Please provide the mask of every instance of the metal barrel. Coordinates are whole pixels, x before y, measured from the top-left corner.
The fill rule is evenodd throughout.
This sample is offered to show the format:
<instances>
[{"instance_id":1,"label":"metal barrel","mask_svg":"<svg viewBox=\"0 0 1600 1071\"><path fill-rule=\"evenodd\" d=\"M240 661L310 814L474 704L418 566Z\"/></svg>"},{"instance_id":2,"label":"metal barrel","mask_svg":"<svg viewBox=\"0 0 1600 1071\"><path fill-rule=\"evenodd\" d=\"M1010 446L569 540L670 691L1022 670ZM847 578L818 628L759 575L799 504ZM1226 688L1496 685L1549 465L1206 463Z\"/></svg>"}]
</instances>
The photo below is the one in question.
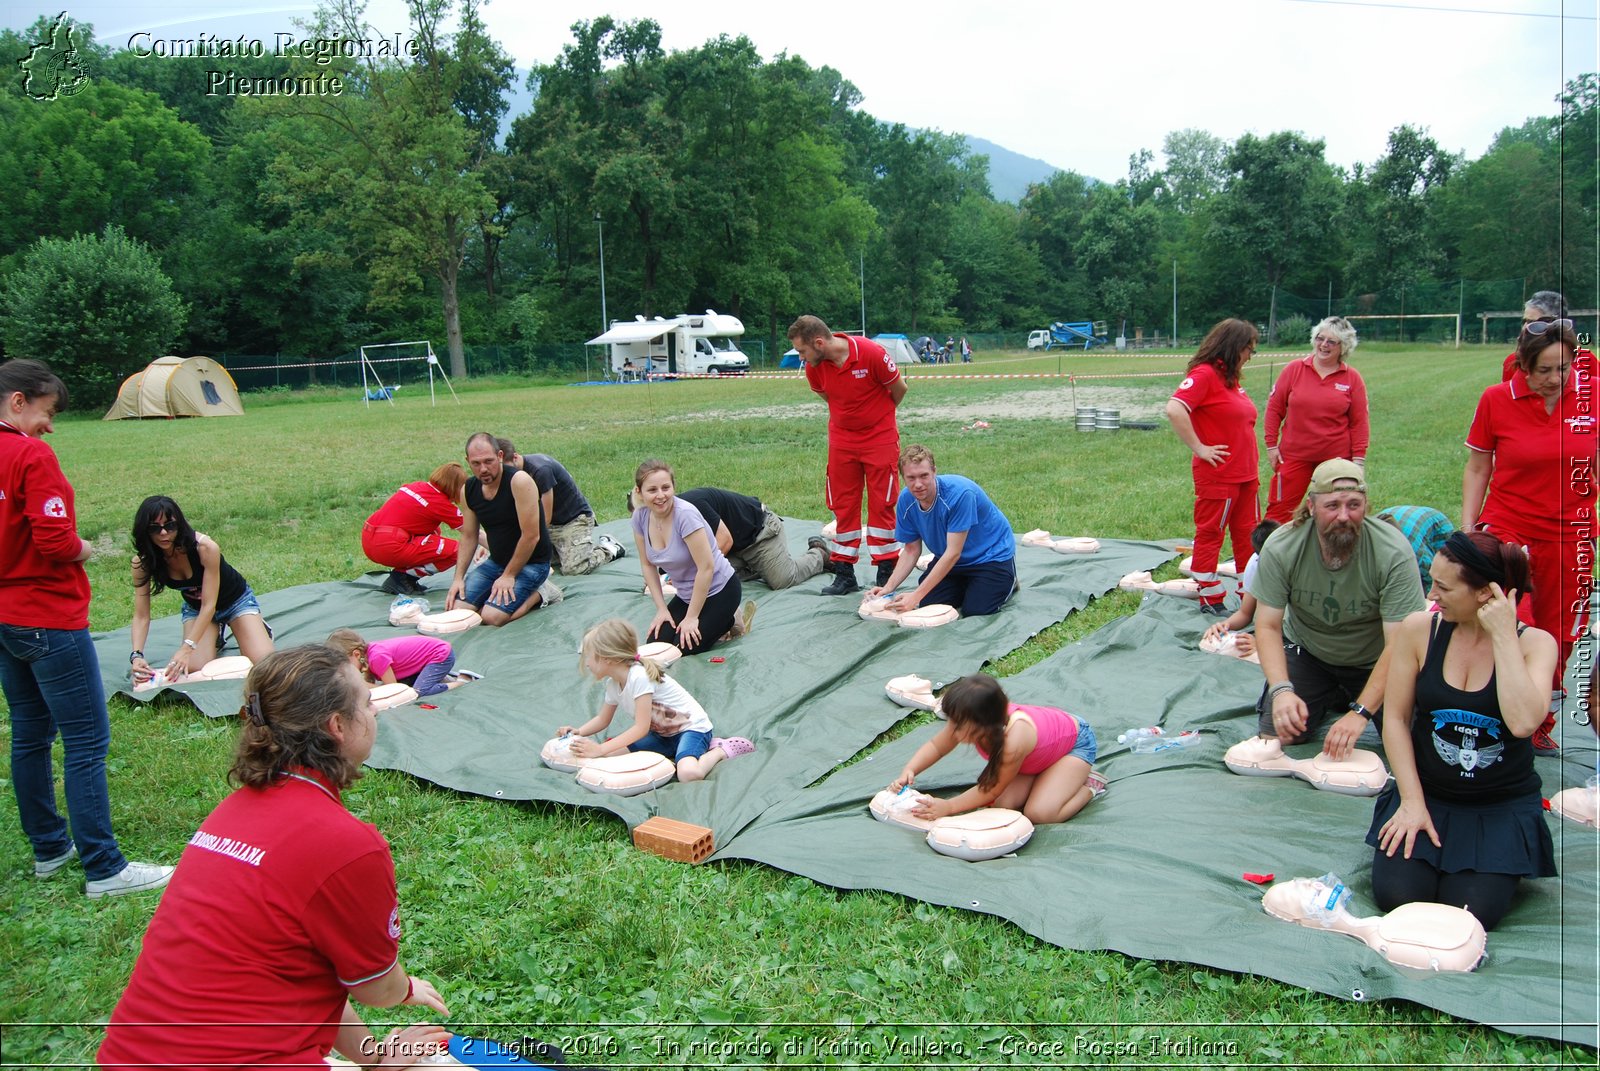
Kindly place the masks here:
<instances>
[{"instance_id":1,"label":"metal barrel","mask_svg":"<svg viewBox=\"0 0 1600 1071\"><path fill-rule=\"evenodd\" d=\"M1076 430L1081 431L1094 431L1096 427L1097 411L1094 407L1077 407L1076 412Z\"/></svg>"},{"instance_id":2,"label":"metal barrel","mask_svg":"<svg viewBox=\"0 0 1600 1071\"><path fill-rule=\"evenodd\" d=\"M1121 425L1119 409L1105 408L1095 410L1094 428L1099 431L1112 431L1119 430Z\"/></svg>"}]
</instances>

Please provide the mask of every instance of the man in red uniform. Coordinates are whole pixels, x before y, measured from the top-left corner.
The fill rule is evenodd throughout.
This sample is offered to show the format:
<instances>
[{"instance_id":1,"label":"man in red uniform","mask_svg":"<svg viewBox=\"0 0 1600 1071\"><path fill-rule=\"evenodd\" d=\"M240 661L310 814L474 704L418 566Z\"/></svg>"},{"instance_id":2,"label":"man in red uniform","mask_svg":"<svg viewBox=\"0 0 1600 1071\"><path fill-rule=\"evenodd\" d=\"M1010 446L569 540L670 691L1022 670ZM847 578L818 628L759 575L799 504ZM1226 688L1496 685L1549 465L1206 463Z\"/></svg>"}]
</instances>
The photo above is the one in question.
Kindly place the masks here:
<instances>
[{"instance_id":1,"label":"man in red uniform","mask_svg":"<svg viewBox=\"0 0 1600 1071\"><path fill-rule=\"evenodd\" d=\"M836 533L830 548L834 579L822 594L841 595L860 590L854 570L861 553L861 499L867 497L866 543L870 557L877 565L876 583L883 584L893 570L901 545L895 540L895 508L899 489L897 465L899 450L896 410L908 388L892 358L880 345L865 338L832 333L817 316L801 315L786 332L803 362L808 385L827 400L829 412L826 498L836 522Z\"/></svg>"}]
</instances>

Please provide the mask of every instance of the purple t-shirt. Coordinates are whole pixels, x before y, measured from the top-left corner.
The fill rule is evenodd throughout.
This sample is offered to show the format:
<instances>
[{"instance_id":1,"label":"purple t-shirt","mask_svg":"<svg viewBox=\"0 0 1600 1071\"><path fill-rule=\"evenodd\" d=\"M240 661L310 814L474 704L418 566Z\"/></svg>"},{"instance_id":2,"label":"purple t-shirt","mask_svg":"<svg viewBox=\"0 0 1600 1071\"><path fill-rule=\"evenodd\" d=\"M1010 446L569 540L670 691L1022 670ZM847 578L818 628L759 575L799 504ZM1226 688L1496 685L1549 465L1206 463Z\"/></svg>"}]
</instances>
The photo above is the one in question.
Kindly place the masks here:
<instances>
[{"instance_id":1,"label":"purple t-shirt","mask_svg":"<svg viewBox=\"0 0 1600 1071\"><path fill-rule=\"evenodd\" d=\"M374 676L382 680L386 670L393 669L396 680L404 680L417 676L426 665L442 661L451 655L452 649L447 641L427 635L415 635L368 643L367 664Z\"/></svg>"},{"instance_id":2,"label":"purple t-shirt","mask_svg":"<svg viewBox=\"0 0 1600 1071\"><path fill-rule=\"evenodd\" d=\"M635 509L632 519L633 530L643 543L647 560L653 565L665 571L670 581L684 601L688 603L697 575L697 566L685 539L696 530L704 532L713 556L713 577L707 596L720 592L733 575L733 569L716 544L715 535L698 510L690 502L674 497L673 529L663 550L651 545L648 529L649 508Z\"/></svg>"}]
</instances>

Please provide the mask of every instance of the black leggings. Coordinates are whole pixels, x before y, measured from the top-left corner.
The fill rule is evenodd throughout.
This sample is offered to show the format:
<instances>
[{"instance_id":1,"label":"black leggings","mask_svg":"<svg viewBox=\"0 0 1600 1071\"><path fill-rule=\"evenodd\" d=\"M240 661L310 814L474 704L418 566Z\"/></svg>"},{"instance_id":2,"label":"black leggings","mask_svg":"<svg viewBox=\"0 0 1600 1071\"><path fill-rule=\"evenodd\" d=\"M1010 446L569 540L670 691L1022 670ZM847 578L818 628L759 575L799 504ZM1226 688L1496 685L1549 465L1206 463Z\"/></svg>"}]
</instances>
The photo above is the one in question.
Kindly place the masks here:
<instances>
[{"instance_id":1,"label":"black leggings","mask_svg":"<svg viewBox=\"0 0 1600 1071\"><path fill-rule=\"evenodd\" d=\"M1464 907L1478 919L1486 931L1493 930L1508 911L1520 877L1515 875L1466 871L1446 874L1420 858L1404 859L1398 849L1392 858L1377 849L1372 863L1372 882L1374 898L1380 909L1387 912L1405 903L1428 902Z\"/></svg>"},{"instance_id":2,"label":"black leggings","mask_svg":"<svg viewBox=\"0 0 1600 1071\"><path fill-rule=\"evenodd\" d=\"M679 639L676 626L687 615L688 603L680 596L674 596L666 605L672 617L672 623L662 626L653 634L646 638L650 641L662 641L678 646L685 655L702 653L712 648L732 627L741 605L742 588L738 576L732 576L719 592L707 596L702 606L700 617L700 641L693 647L684 646Z\"/></svg>"}]
</instances>

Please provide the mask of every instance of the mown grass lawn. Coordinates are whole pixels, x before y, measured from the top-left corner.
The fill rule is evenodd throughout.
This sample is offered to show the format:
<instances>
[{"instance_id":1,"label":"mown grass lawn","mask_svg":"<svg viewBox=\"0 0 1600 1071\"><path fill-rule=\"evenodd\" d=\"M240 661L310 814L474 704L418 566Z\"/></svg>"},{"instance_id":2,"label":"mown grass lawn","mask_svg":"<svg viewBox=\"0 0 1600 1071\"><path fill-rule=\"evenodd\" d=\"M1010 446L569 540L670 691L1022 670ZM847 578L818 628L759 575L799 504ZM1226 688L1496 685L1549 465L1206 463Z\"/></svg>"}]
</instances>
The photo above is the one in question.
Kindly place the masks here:
<instances>
[{"instance_id":1,"label":"mown grass lawn","mask_svg":"<svg viewBox=\"0 0 1600 1071\"><path fill-rule=\"evenodd\" d=\"M565 1043L577 1058L608 1066L804 1062L828 1064L1127 1063L1159 1037L1192 1045L1166 1062L1305 1065L1594 1064L1592 1052L1510 1037L1408 1004L1348 1004L1251 976L1051 947L998 920L877 893L844 893L753 864L680 866L634 850L622 823L596 812L548 805L507 805L442 790L400 774L376 772L347 795L351 808L390 836L399 869L407 967L438 982L460 1024L496 1024L476 1031L511 1041L526 1032ZM634 465L647 456L670 459L684 487L708 483L756 493L785 515L823 519L824 410L797 378L585 388L503 381L459 383L460 404L403 391L399 405L364 407L352 393L246 396L247 415L238 420L98 423L98 412L62 418L51 441L77 491L81 533L100 549L91 566L94 629L115 629L129 622L128 529L140 498L171 493L261 591L353 576L368 568L357 543L361 521L396 487L461 454L468 433L486 429L562 459L606 521L621 516ZM1020 529L1141 539L1189 534L1188 456L1168 430L1077 434L1070 409L1110 399L1128 414L1161 407L1183 356L981 355L978 364L923 370L902 407L902 441L930 444L942 470L977 477ZM0 959L7 964L0 1014L4 1028L5 1067L88 1062L133 962L155 898L89 903L73 879L34 883L10 792L0 802ZM1375 504L1426 503L1458 515L1464 435L1479 391L1497 377L1502 351L1361 348L1357 362L1369 382L1375 431L1368 469ZM141 709L116 701L110 775L118 835L130 857L170 860L222 794L233 731L179 703ZM1137 605L1135 596L1110 595L996 662L996 673L1013 673ZM965 379L962 374L1055 372L1169 374L1145 379ZM1263 405L1272 362L1261 357L1246 378ZM1021 1040L1066 1047L1061 1059L1035 1055ZM156 614L177 612L171 593L158 598ZM962 431L980 417L990 430Z\"/></svg>"}]
</instances>

